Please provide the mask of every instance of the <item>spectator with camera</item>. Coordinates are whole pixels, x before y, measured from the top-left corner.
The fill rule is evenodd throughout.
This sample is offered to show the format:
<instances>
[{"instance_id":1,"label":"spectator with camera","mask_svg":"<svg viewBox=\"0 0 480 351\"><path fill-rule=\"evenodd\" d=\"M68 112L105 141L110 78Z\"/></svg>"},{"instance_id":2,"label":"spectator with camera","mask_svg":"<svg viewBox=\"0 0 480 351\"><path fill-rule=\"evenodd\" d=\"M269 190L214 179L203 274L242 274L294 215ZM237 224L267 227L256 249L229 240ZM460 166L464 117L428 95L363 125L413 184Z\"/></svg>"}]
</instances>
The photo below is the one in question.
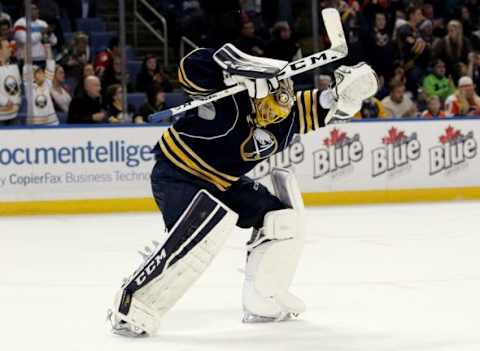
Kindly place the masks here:
<instances>
[{"instance_id":1,"label":"spectator with camera","mask_svg":"<svg viewBox=\"0 0 480 351\"><path fill-rule=\"evenodd\" d=\"M31 28L32 32L31 37L32 49L32 60L34 64L45 66L46 56L45 45L55 46L57 43L57 38L54 33L51 32L47 23L39 18L39 10L36 4L32 4L31 7L32 19ZM23 63L25 59L25 53L27 38L26 18L22 17L15 22L14 29L14 38L17 44L17 58Z\"/></svg>"}]
</instances>

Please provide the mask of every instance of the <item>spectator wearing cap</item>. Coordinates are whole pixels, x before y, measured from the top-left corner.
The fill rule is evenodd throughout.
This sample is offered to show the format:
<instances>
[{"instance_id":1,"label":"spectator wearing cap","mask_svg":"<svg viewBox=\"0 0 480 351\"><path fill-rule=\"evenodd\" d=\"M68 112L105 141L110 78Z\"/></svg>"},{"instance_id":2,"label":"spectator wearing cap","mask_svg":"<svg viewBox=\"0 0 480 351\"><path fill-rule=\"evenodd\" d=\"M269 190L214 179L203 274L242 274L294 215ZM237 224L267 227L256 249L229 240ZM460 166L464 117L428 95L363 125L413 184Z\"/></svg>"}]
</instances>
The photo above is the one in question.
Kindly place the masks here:
<instances>
[{"instance_id":1,"label":"spectator wearing cap","mask_svg":"<svg viewBox=\"0 0 480 351\"><path fill-rule=\"evenodd\" d=\"M148 117L152 114L163 110L165 106L165 99L166 95L162 88L162 86L157 84L153 84L147 92L147 100L139 109L137 115L134 120L135 123L144 123L148 121ZM174 120L170 116L165 122L171 123Z\"/></svg>"},{"instance_id":2,"label":"spectator wearing cap","mask_svg":"<svg viewBox=\"0 0 480 351\"><path fill-rule=\"evenodd\" d=\"M171 92L173 89L167 74L161 69L157 56L148 54L144 59L139 73L136 78L136 83L137 91L142 92L146 92L155 84L160 84L165 92Z\"/></svg>"},{"instance_id":3,"label":"spectator wearing cap","mask_svg":"<svg viewBox=\"0 0 480 351\"><path fill-rule=\"evenodd\" d=\"M288 61L289 62L293 61L302 57L302 53L300 47L292 36L292 33L288 22L284 21L280 21L275 24L272 30L272 40L266 45L265 50L265 56L271 58Z\"/></svg>"},{"instance_id":4,"label":"spectator wearing cap","mask_svg":"<svg viewBox=\"0 0 480 351\"><path fill-rule=\"evenodd\" d=\"M421 117L424 118L428 119L435 118L443 118L447 117L445 111L441 110L442 105L439 97L435 95L431 96L427 99L427 109L422 112Z\"/></svg>"},{"instance_id":5,"label":"spectator wearing cap","mask_svg":"<svg viewBox=\"0 0 480 351\"><path fill-rule=\"evenodd\" d=\"M454 93L455 87L451 79L446 77L446 70L445 63L440 60L436 60L434 64L432 73L431 73L424 78L423 85L423 90L428 97L437 96L443 101L449 96Z\"/></svg>"},{"instance_id":6,"label":"spectator wearing cap","mask_svg":"<svg viewBox=\"0 0 480 351\"><path fill-rule=\"evenodd\" d=\"M65 85L65 73L63 67L60 65L56 65L54 77L52 82L52 86L50 92L54 105L56 112L68 112L69 108L72 98Z\"/></svg>"},{"instance_id":7,"label":"spectator wearing cap","mask_svg":"<svg viewBox=\"0 0 480 351\"><path fill-rule=\"evenodd\" d=\"M51 32L47 23L39 18L39 10L36 4L32 4L31 7L32 20L31 27L32 32L31 36L32 48L32 60L34 64L45 65L46 55L44 44L49 44L54 47L57 43L57 37ZM26 23L26 18L22 17L15 22L14 29L14 38L17 44L17 58L24 62L25 56L25 49L27 40Z\"/></svg>"},{"instance_id":8,"label":"spectator wearing cap","mask_svg":"<svg viewBox=\"0 0 480 351\"><path fill-rule=\"evenodd\" d=\"M445 103L446 107L446 112L447 116L480 116L480 97L476 94L474 84L472 78L465 76L460 78L457 91L455 93L448 97Z\"/></svg>"},{"instance_id":9,"label":"spectator wearing cap","mask_svg":"<svg viewBox=\"0 0 480 351\"><path fill-rule=\"evenodd\" d=\"M447 25L448 34L436 42L433 49L435 58L443 60L445 62L448 74L451 74L455 82L462 74L462 65L466 66L468 62L468 55L471 50L471 45L469 40L464 37L462 24L456 20L451 20Z\"/></svg>"},{"instance_id":10,"label":"spectator wearing cap","mask_svg":"<svg viewBox=\"0 0 480 351\"><path fill-rule=\"evenodd\" d=\"M82 32L76 32L73 36L70 44L64 50L61 57L60 62L65 68L67 76L75 79L80 81L82 69L84 65L90 62L91 58L91 53L89 45L89 39L88 35Z\"/></svg>"},{"instance_id":11,"label":"spectator wearing cap","mask_svg":"<svg viewBox=\"0 0 480 351\"><path fill-rule=\"evenodd\" d=\"M2 39L0 41L0 126L8 126L18 124L17 116L21 102L21 81L19 69L17 65L10 62L11 50L8 40Z\"/></svg>"},{"instance_id":12,"label":"spectator wearing cap","mask_svg":"<svg viewBox=\"0 0 480 351\"><path fill-rule=\"evenodd\" d=\"M85 124L90 124L106 122L107 116L102 107L101 96L101 83L98 77L94 76L89 76L85 78L84 85L84 91L73 98L69 108L68 123Z\"/></svg>"},{"instance_id":13,"label":"spectator wearing cap","mask_svg":"<svg viewBox=\"0 0 480 351\"><path fill-rule=\"evenodd\" d=\"M400 118L407 117L412 117L416 116L417 112L416 106L409 96L405 94L406 89L404 84L399 81L392 81L390 85L390 94L381 101L384 107L385 107L386 117Z\"/></svg>"}]
</instances>

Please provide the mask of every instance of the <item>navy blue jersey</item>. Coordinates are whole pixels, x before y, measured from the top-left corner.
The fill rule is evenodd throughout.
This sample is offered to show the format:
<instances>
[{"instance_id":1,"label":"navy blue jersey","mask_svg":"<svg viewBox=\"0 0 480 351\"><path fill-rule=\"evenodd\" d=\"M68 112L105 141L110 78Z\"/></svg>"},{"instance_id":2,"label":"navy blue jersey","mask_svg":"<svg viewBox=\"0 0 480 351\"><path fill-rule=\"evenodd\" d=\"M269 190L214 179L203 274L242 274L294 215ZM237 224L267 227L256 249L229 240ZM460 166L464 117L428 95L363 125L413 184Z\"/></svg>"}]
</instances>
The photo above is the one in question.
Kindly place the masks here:
<instances>
[{"instance_id":1,"label":"navy blue jersey","mask_svg":"<svg viewBox=\"0 0 480 351\"><path fill-rule=\"evenodd\" d=\"M255 116L253 102L246 91L199 107L195 114L180 119L164 133L155 150L180 169L213 184L222 191L227 189L242 176L254 168L258 163L289 146L295 134L304 134L324 126L324 120L328 111L319 105L318 90L296 91L296 101L289 116L280 122L259 129L254 122ZM181 60L179 70L179 81L190 95L207 95L224 87L221 68L211 58L214 50L206 49L197 49Z\"/></svg>"}]
</instances>

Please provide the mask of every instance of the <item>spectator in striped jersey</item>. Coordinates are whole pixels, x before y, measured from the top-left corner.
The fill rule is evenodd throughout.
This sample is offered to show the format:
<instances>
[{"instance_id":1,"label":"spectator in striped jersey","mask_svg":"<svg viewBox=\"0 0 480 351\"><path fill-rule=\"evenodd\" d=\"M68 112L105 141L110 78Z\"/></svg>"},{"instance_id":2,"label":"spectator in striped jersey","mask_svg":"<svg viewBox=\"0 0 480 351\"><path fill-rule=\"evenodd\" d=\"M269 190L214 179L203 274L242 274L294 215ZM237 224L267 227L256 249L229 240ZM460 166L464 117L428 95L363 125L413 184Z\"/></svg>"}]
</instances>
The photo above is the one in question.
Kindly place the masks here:
<instances>
[{"instance_id":1,"label":"spectator in striped jersey","mask_svg":"<svg viewBox=\"0 0 480 351\"><path fill-rule=\"evenodd\" d=\"M1 39L0 42L0 126L14 125L18 123L17 115L21 101L20 91L21 83L20 75L18 65L10 63L11 49L9 42L5 39Z\"/></svg>"},{"instance_id":2,"label":"spectator in striped jersey","mask_svg":"<svg viewBox=\"0 0 480 351\"><path fill-rule=\"evenodd\" d=\"M27 117L27 124L32 125L43 125L54 126L59 124L59 121L55 111L50 91L52 87L52 82L55 70L55 62L52 58L51 48L49 44L44 44L44 49L47 54L46 59L46 67L45 69L40 66L33 66L33 82L32 86L33 98L33 114L28 116ZM28 69L28 65L24 65L24 83L28 90L28 85L31 84L26 75L26 70Z\"/></svg>"}]
</instances>

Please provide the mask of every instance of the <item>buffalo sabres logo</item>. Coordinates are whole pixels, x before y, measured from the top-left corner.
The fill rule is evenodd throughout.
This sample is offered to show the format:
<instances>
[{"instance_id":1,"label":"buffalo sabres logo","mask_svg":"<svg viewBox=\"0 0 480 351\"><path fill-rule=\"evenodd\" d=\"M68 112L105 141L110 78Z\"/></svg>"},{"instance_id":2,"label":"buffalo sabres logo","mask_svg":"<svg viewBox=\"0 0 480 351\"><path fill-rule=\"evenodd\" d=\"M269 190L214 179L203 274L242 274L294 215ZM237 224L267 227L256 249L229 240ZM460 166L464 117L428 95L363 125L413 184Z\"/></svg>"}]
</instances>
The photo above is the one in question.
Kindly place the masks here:
<instances>
[{"instance_id":1,"label":"buffalo sabres logo","mask_svg":"<svg viewBox=\"0 0 480 351\"><path fill-rule=\"evenodd\" d=\"M7 76L4 81L4 88L7 94L11 96L15 96L19 94L19 85L16 79L12 76Z\"/></svg>"},{"instance_id":2,"label":"buffalo sabres logo","mask_svg":"<svg viewBox=\"0 0 480 351\"><path fill-rule=\"evenodd\" d=\"M35 100L35 105L39 108L45 108L47 104L47 99L45 95L38 95Z\"/></svg>"},{"instance_id":3,"label":"buffalo sabres logo","mask_svg":"<svg viewBox=\"0 0 480 351\"><path fill-rule=\"evenodd\" d=\"M252 128L248 137L241 145L241 156L244 161L257 161L269 157L277 151L278 145L277 141L274 135L270 132L264 129L256 128Z\"/></svg>"}]
</instances>

